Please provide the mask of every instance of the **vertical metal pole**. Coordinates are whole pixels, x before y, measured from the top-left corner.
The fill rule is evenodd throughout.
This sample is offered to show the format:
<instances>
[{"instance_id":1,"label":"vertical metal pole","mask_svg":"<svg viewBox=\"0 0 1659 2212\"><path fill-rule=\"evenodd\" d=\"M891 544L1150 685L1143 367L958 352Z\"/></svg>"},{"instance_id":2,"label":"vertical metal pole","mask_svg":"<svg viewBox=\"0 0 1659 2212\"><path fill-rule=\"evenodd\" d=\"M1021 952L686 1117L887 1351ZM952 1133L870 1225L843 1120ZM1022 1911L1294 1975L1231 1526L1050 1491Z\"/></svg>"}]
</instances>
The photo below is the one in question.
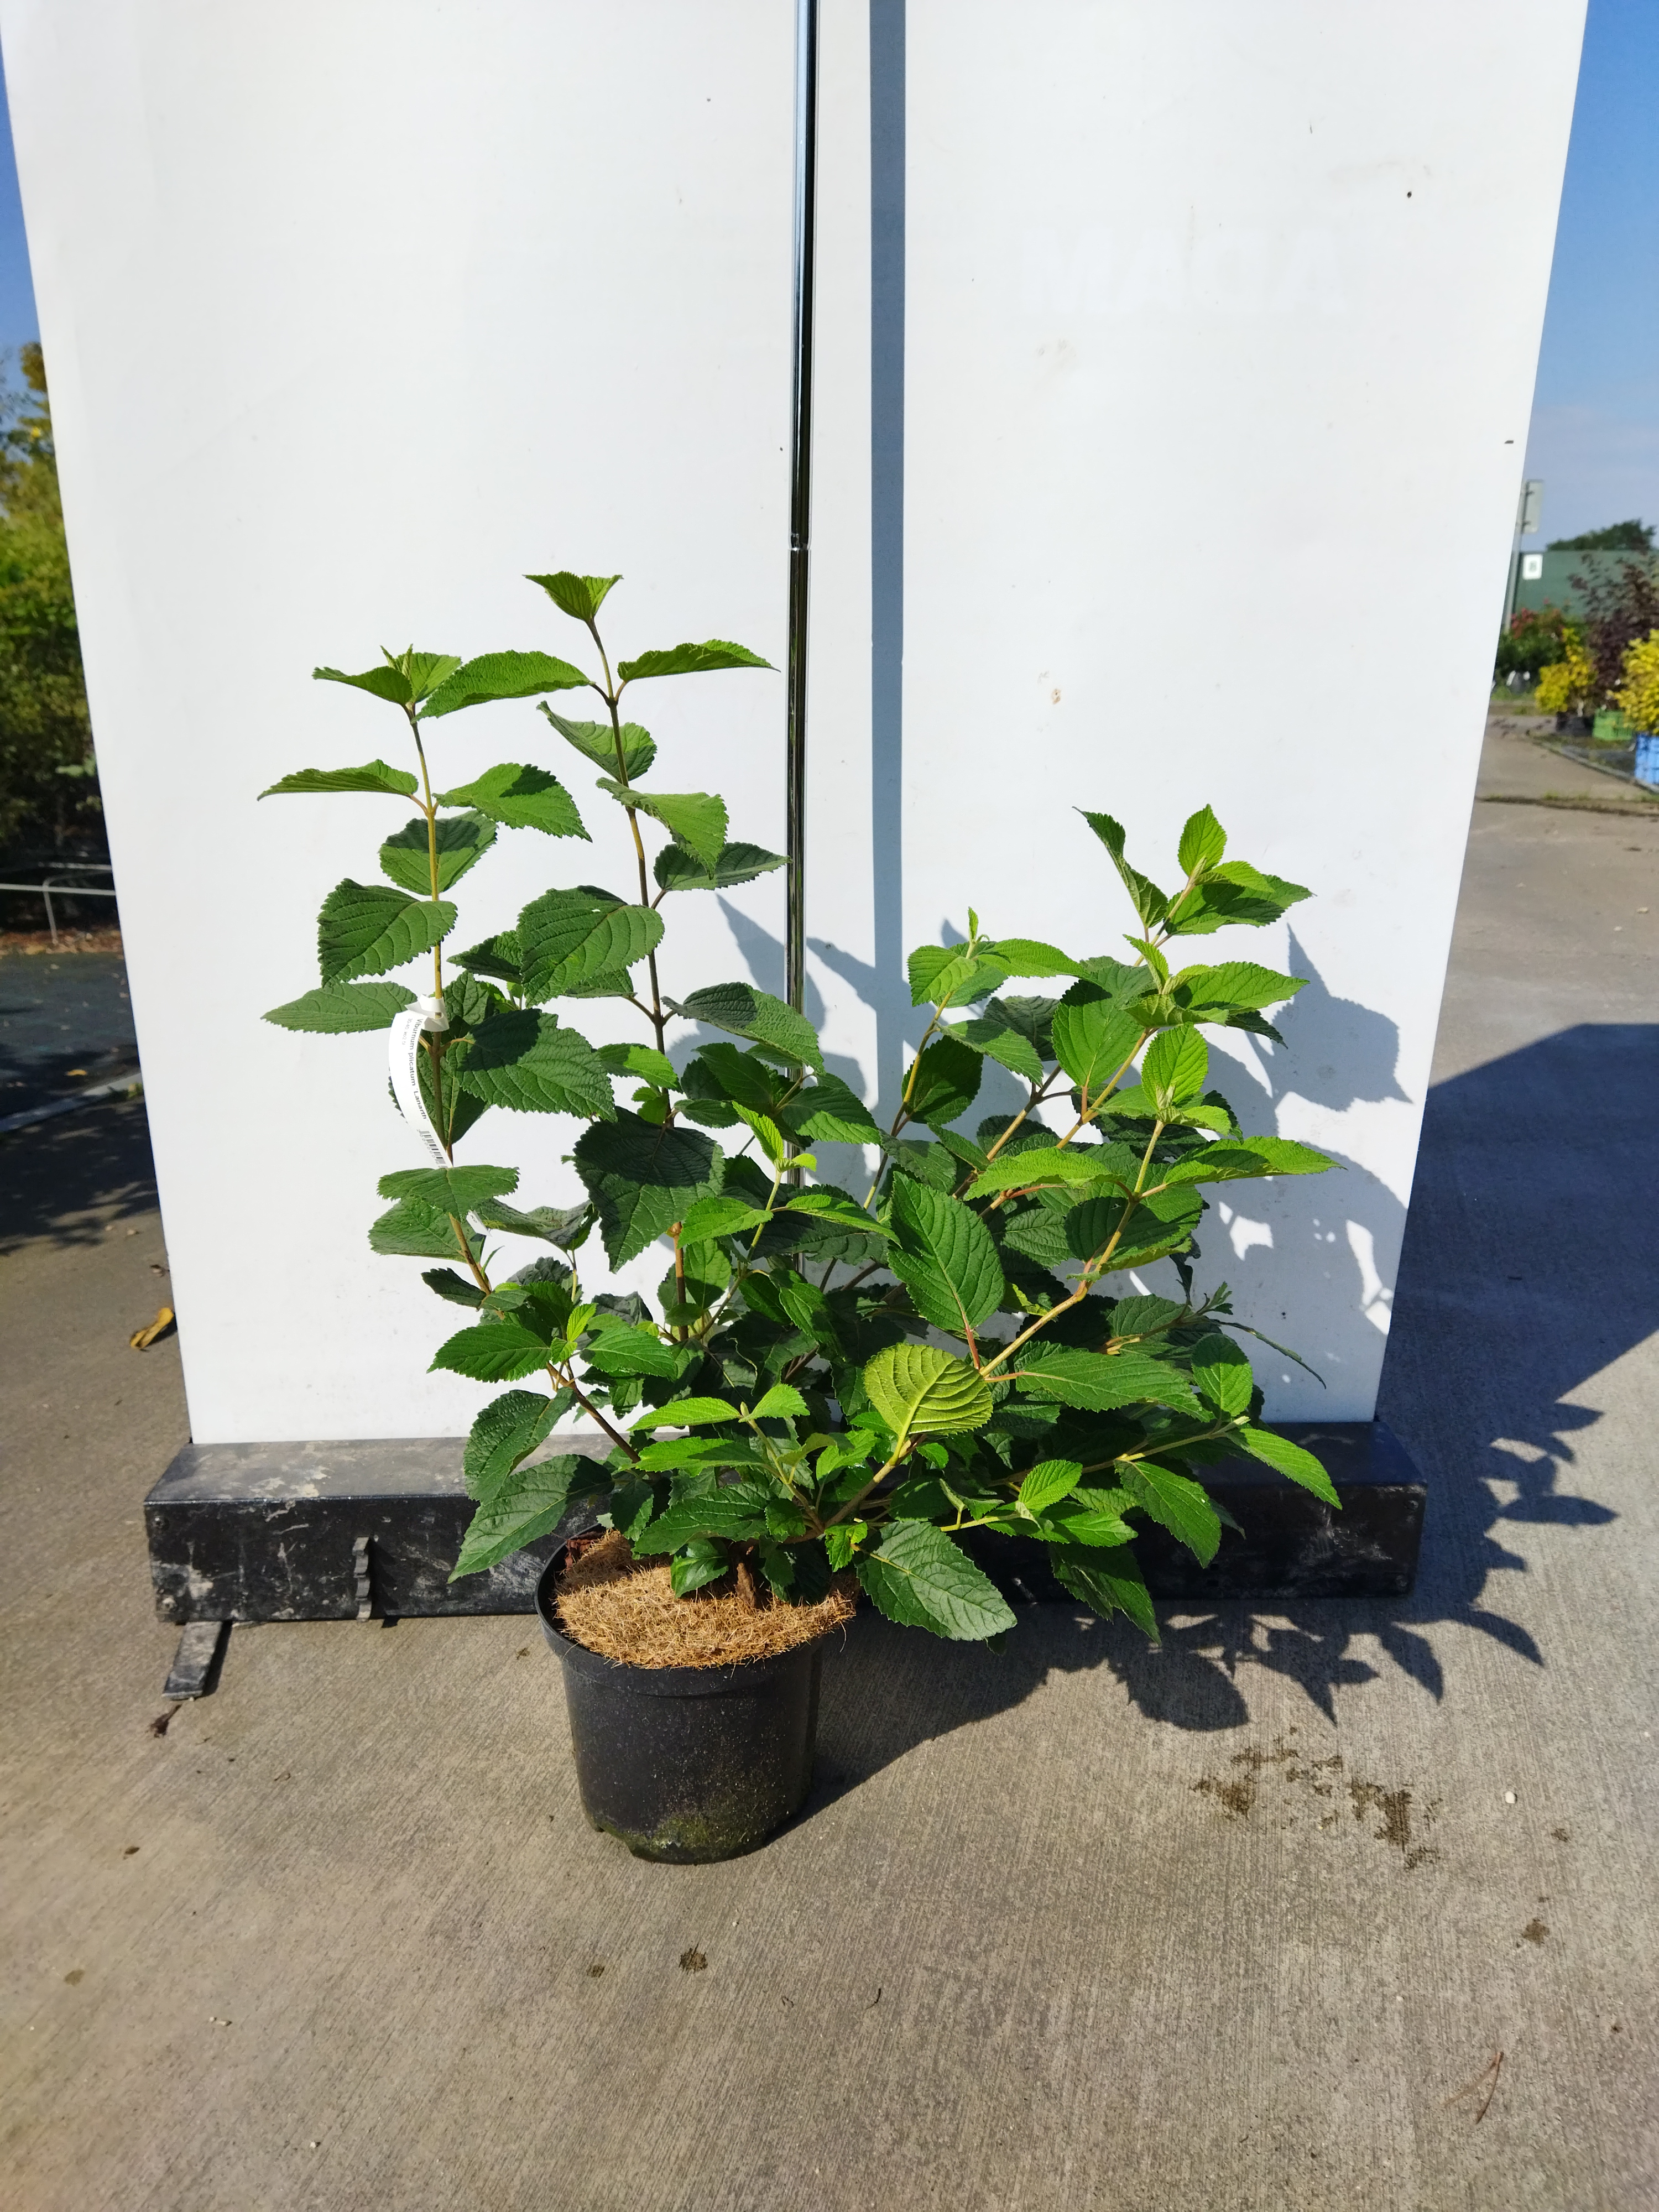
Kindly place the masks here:
<instances>
[{"instance_id":1,"label":"vertical metal pole","mask_svg":"<svg viewBox=\"0 0 1659 2212\"><path fill-rule=\"evenodd\" d=\"M807 653L810 544L817 157L818 0L797 0L796 24L793 376L787 689L787 901L786 978L787 1003L801 1011L805 990L805 943Z\"/></svg>"}]
</instances>

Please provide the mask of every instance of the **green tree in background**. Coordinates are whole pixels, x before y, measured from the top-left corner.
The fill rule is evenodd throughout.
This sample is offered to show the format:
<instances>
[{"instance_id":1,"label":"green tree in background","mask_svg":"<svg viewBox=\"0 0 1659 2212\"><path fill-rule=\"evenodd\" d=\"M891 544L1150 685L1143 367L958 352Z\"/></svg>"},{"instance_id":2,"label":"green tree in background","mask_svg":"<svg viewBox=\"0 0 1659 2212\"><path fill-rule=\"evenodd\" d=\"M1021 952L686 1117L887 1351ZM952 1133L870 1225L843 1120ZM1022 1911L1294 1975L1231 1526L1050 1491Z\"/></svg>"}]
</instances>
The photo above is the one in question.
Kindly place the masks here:
<instances>
[{"instance_id":1,"label":"green tree in background","mask_svg":"<svg viewBox=\"0 0 1659 2212\"><path fill-rule=\"evenodd\" d=\"M41 348L30 343L18 352L24 388L0 387L0 848L56 850L102 842L101 816Z\"/></svg>"},{"instance_id":2,"label":"green tree in background","mask_svg":"<svg viewBox=\"0 0 1659 2212\"><path fill-rule=\"evenodd\" d=\"M1633 518L1602 529L1549 542L1547 550L1612 551L1618 552L1650 553L1654 551L1655 527Z\"/></svg>"}]
</instances>

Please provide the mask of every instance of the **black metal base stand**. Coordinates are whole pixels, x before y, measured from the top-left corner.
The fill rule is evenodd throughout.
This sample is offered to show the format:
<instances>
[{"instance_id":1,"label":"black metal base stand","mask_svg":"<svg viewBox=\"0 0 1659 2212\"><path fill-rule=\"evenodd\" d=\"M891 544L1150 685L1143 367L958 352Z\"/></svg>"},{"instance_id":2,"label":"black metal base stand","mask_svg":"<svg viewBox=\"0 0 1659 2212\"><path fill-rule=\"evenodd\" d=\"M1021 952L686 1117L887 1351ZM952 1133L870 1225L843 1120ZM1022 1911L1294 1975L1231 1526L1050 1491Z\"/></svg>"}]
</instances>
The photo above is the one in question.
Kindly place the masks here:
<instances>
[{"instance_id":1,"label":"black metal base stand","mask_svg":"<svg viewBox=\"0 0 1659 2212\"><path fill-rule=\"evenodd\" d=\"M586 1519L585 1510L515 1557L453 1586L447 1579L474 1508L462 1484L459 1439L186 1446L144 1501L157 1612L184 1632L164 1695L179 1698L210 1694L233 1622L532 1613L537 1580L556 1546ZM1343 1504L1340 1514L1258 1463L1243 1461L1206 1472L1206 1481L1238 1524L1206 1568L1158 1527L1141 1536L1138 1556L1154 1597L1196 1600L1398 1595L1409 1591L1416 1573L1425 1488L1404 1449L1380 1422L1279 1425L1324 1462ZM1039 1546L981 1534L971 1545L979 1561L1011 1597L1073 1602L1043 1567ZM598 1438L565 1441L562 1448L601 1452Z\"/></svg>"},{"instance_id":2,"label":"black metal base stand","mask_svg":"<svg viewBox=\"0 0 1659 2212\"><path fill-rule=\"evenodd\" d=\"M1238 1525L1224 1530L1216 1556L1206 1567L1160 1526L1147 1526L1138 1539L1135 1552L1152 1597L1206 1604L1237 1600L1379 1597L1405 1595L1413 1588L1419 1559L1425 1491L1413 1462L1385 1424L1373 1423L1277 1424L1279 1429L1321 1459L1341 1500L1340 1512L1256 1462L1243 1459L1203 1471L1206 1486ZM968 1540L968 1548L1011 1601L1076 1602L1047 1570L1041 1546L981 1531Z\"/></svg>"}]
</instances>

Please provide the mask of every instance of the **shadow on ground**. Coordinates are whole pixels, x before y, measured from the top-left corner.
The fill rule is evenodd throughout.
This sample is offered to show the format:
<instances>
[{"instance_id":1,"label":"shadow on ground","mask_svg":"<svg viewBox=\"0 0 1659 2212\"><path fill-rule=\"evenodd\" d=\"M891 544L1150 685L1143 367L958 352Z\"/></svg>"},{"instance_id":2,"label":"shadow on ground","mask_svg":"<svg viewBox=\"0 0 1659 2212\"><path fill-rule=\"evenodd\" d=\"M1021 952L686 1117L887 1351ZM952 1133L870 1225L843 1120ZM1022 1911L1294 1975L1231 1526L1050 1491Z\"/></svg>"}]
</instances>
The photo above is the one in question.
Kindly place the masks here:
<instances>
[{"instance_id":1,"label":"shadow on ground","mask_svg":"<svg viewBox=\"0 0 1659 2212\"><path fill-rule=\"evenodd\" d=\"M119 951L64 951L61 953L8 957L0 966L0 1116L27 1109L127 1073L138 1065L124 957Z\"/></svg>"},{"instance_id":2,"label":"shadow on ground","mask_svg":"<svg viewBox=\"0 0 1659 2212\"><path fill-rule=\"evenodd\" d=\"M124 1222L153 1212L158 1200L143 1103L137 1100L104 1102L0 1137L0 1254L13 1252L27 1243L44 1237L60 1246L100 1243L110 1218Z\"/></svg>"},{"instance_id":3,"label":"shadow on ground","mask_svg":"<svg viewBox=\"0 0 1659 2212\"><path fill-rule=\"evenodd\" d=\"M1432 1632L1453 1623L1489 1636L1539 1668L1549 1662L1526 1626L1505 1612L1493 1577L1526 1574L1528 1563L1504 1540L1505 1528L1544 1524L1593 1533L1617 1516L1573 1487L1574 1440L1601 1417L1562 1401L1659 1328L1659 1279L1644 1225L1659 1217L1659 1164L1646 1121L1659 1088L1659 1027L1582 1024L1436 1086L1428 1103L1380 1411L1407 1443L1430 1486L1422 1559L1416 1589L1406 1599L1235 1603L1201 1614L1165 1607L1163 1648L1155 1650L1121 1620L1109 1626L1058 1605L1023 1607L1003 1653L943 1644L862 1613L825 1665L819 1778L808 1814L922 1743L1024 1702L1052 1671L1108 1668L1147 1717L1194 1733L1231 1729L1249 1721L1249 1670L1261 1668L1294 1681L1328 1718L1337 1687L1378 1679L1381 1670L1355 1646L1376 1648L1437 1700L1447 1688Z\"/></svg>"}]
</instances>

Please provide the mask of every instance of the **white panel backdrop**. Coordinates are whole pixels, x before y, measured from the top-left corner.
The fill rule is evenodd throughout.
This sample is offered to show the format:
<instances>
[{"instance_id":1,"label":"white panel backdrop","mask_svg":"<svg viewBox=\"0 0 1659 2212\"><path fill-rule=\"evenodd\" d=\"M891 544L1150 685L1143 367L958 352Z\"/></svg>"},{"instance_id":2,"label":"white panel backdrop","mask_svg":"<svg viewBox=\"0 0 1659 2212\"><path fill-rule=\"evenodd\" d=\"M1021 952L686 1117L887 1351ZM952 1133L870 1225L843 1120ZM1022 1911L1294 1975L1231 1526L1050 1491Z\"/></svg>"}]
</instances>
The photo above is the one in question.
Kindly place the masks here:
<instances>
[{"instance_id":1,"label":"white panel backdrop","mask_svg":"<svg viewBox=\"0 0 1659 2212\"><path fill-rule=\"evenodd\" d=\"M894 1091L908 1007L891 984L905 945L980 907L989 925L1103 951L1127 921L1074 804L1121 812L1154 875L1184 811L1212 799L1245 855L1318 889L1292 933L1237 945L1311 975L1278 1054L1243 1053L1256 1121L1339 1151L1345 1176L1257 1198L1206 1240L1249 1310L1326 1370L1328 1395L1285 1370L1273 1409L1364 1416L1373 1402L1465 830L1569 123L1581 10L1556 0L1334 11L1324 2L825 0L811 969L833 1065L874 1096ZM392 709L308 679L314 661L366 666L380 645L575 651L578 635L520 575L531 568L622 569L611 627L622 650L721 634L782 660L786 584L793 9L787 1L301 0L276 14L189 0L0 0L9 84L195 1437L200 1441L459 1432L477 1403L473 1386L422 1372L442 1317L410 1267L367 1252L375 1176L418 1157L384 1098L381 1040L295 1037L256 1018L312 982L315 906L399 818L391 801L252 799L283 769L397 754ZM635 694L684 787L723 789L738 836L781 843L782 678L734 673ZM680 906L672 987L742 974L781 987L781 879ZM569 754L597 848L508 836L461 890L471 937L502 924L549 882L617 881L623 854ZM445 780L536 752L546 729L527 704L487 708L434 726ZM532 1200L571 1194L568 1121L491 1115L465 1151L523 1163Z\"/></svg>"},{"instance_id":2,"label":"white panel backdrop","mask_svg":"<svg viewBox=\"0 0 1659 2212\"><path fill-rule=\"evenodd\" d=\"M1195 939L1191 958L1256 957L1311 979L1281 1024L1287 1051L1240 1039L1227 1087L1255 1126L1319 1144L1347 1164L1340 1176L1244 1188L1236 1213L1206 1221L1202 1279L1231 1279L1240 1311L1304 1353L1329 1387L1271 1359L1270 1413L1363 1419L1374 1408L1490 681L1571 115L1583 10L1556 0L1398 0L1388 8L1332 8L1326 0L1156 0L1103 6L1098 0L913 0L909 9L904 742L906 928L914 939L978 908L988 927L1100 952L1133 921L1103 852L1070 807L1104 808L1130 826L1132 857L1167 884L1180 821L1211 801L1243 856L1316 890L1279 929Z\"/></svg>"},{"instance_id":3,"label":"white panel backdrop","mask_svg":"<svg viewBox=\"0 0 1659 2212\"><path fill-rule=\"evenodd\" d=\"M5 13L6 53L96 727L197 1439L445 1433L471 1421L477 1387L422 1372L443 1315L412 1267L373 1256L363 1240L378 1174L420 1158L386 1100L382 1036L318 1040L261 1024L259 1012L313 984L319 896L348 872L374 881L375 844L404 817L378 799L253 800L280 771L401 753L393 709L309 677L315 662L358 668L410 640L444 651L541 647L581 659L582 637L521 574L556 566L623 574L609 626L622 650L716 635L782 659L787 582L793 21L769 0L616 0L603 9L489 0L305 0L276 10L95 0L71 9L21 3ZM466 884L463 919L482 936L550 883L616 879L623 854L590 775L526 703L483 708L434 726L434 767L447 782L502 758L552 757L601 838L596 848L507 835ZM665 787L726 789L738 835L781 842L782 677L738 673L640 689L641 714L687 765ZM574 1195L568 1121L497 1114L479 1127L471 1156L519 1159L537 1196ZM745 970L713 900L682 900L696 950L669 971L682 988ZM782 896L776 876L729 899L780 938Z\"/></svg>"}]
</instances>

